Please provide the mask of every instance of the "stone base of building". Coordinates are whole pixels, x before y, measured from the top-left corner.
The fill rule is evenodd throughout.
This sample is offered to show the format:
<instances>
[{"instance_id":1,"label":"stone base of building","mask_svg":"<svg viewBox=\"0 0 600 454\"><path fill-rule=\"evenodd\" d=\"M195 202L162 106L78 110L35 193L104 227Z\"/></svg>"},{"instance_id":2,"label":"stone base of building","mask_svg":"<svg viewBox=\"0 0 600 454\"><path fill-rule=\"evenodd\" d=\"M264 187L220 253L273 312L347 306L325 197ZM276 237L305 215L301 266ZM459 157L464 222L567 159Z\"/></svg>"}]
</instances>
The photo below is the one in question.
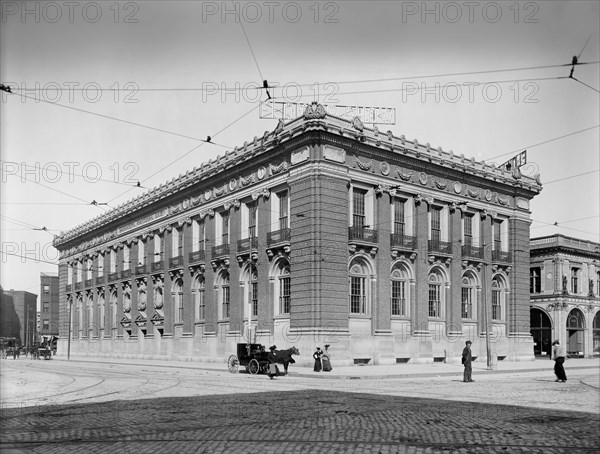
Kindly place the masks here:
<instances>
[{"instance_id":1,"label":"stone base of building","mask_svg":"<svg viewBox=\"0 0 600 454\"><path fill-rule=\"evenodd\" d=\"M426 331L416 332L409 336L395 335L390 332L382 332L367 336L351 335L347 332L307 329L275 331L280 334L264 333L257 335L255 341L268 347L275 344L280 351L294 346L299 349L300 355L294 358L298 366L310 366L313 362L312 355L318 345L322 349L327 345L333 361L340 366L359 365L385 365L405 363L426 364L441 362L460 364L462 351L466 340L472 340L472 354L478 363L487 363L487 353L489 348L492 366L499 361L534 361L533 342L529 333L518 333L500 337L491 337L487 342L485 335L464 337L459 333L439 338ZM126 333L119 336L71 340L70 354L75 357L91 357L125 359L170 360L205 362L226 362L229 356L237 354L237 344L248 342L241 336L230 333L225 335L206 333L194 336L190 334L143 335L131 336ZM67 339L59 339L57 356L67 357L68 345Z\"/></svg>"}]
</instances>

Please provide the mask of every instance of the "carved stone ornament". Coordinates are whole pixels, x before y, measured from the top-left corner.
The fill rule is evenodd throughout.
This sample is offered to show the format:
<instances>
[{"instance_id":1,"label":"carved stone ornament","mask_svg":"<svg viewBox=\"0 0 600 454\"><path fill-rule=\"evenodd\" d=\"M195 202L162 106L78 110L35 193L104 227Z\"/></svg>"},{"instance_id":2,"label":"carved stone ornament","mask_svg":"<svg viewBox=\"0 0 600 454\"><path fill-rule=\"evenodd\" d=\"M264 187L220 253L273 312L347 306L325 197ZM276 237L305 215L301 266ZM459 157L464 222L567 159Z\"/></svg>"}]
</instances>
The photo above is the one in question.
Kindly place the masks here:
<instances>
[{"instance_id":1,"label":"carved stone ornament","mask_svg":"<svg viewBox=\"0 0 600 454\"><path fill-rule=\"evenodd\" d=\"M424 172L420 172L419 175L419 181L422 185L426 185L428 182L428 175Z\"/></svg>"},{"instance_id":2,"label":"carved stone ornament","mask_svg":"<svg viewBox=\"0 0 600 454\"><path fill-rule=\"evenodd\" d=\"M326 111L324 107L320 104L314 101L311 104L307 106L304 112L304 119L324 119L326 116Z\"/></svg>"},{"instance_id":3,"label":"carved stone ornament","mask_svg":"<svg viewBox=\"0 0 600 454\"><path fill-rule=\"evenodd\" d=\"M214 192L215 196L220 196L224 194L226 190L226 185L225 185L221 188L214 188Z\"/></svg>"},{"instance_id":4,"label":"carved stone ornament","mask_svg":"<svg viewBox=\"0 0 600 454\"><path fill-rule=\"evenodd\" d=\"M404 181L409 182L407 181L411 181L413 173L412 171L408 173L403 173L401 169L397 169L398 176Z\"/></svg>"},{"instance_id":5,"label":"carved stone ornament","mask_svg":"<svg viewBox=\"0 0 600 454\"><path fill-rule=\"evenodd\" d=\"M498 195L496 195L496 202L500 204L500 205L504 205L504 206L508 204L508 197L502 197Z\"/></svg>"},{"instance_id":6,"label":"carved stone ornament","mask_svg":"<svg viewBox=\"0 0 600 454\"><path fill-rule=\"evenodd\" d=\"M262 166L258 168L257 172L257 176L259 180L262 180L265 176L267 172L265 167Z\"/></svg>"},{"instance_id":7,"label":"carved stone ornament","mask_svg":"<svg viewBox=\"0 0 600 454\"><path fill-rule=\"evenodd\" d=\"M276 166L272 164L269 164L269 169L272 175L275 174L279 173L288 169L288 165L287 161L283 160L280 164Z\"/></svg>"},{"instance_id":8,"label":"carved stone ornament","mask_svg":"<svg viewBox=\"0 0 600 454\"><path fill-rule=\"evenodd\" d=\"M379 130L377 126L378 125L374 125L373 129L373 133L375 137L378 137L379 135Z\"/></svg>"},{"instance_id":9,"label":"carved stone ornament","mask_svg":"<svg viewBox=\"0 0 600 454\"><path fill-rule=\"evenodd\" d=\"M480 194L480 190L475 191L468 187L467 188L467 193L470 197L474 198L478 198Z\"/></svg>"},{"instance_id":10,"label":"carved stone ornament","mask_svg":"<svg viewBox=\"0 0 600 454\"><path fill-rule=\"evenodd\" d=\"M361 132L363 132L364 128L364 126L362 122L358 116L357 116L353 118L352 123L352 127L357 130Z\"/></svg>"},{"instance_id":11,"label":"carved stone ornament","mask_svg":"<svg viewBox=\"0 0 600 454\"><path fill-rule=\"evenodd\" d=\"M436 179L434 179L434 183L437 188L441 190L445 189L446 188L448 183L446 183L448 182L443 180L439 181Z\"/></svg>"},{"instance_id":12,"label":"carved stone ornament","mask_svg":"<svg viewBox=\"0 0 600 454\"><path fill-rule=\"evenodd\" d=\"M244 176L240 176L240 184L243 188L244 187L254 182L254 174L252 174L247 178L242 177Z\"/></svg>"},{"instance_id":13,"label":"carved stone ornament","mask_svg":"<svg viewBox=\"0 0 600 454\"><path fill-rule=\"evenodd\" d=\"M484 192L484 196L486 201L490 202L492 199L492 192L488 189L487 188Z\"/></svg>"},{"instance_id":14,"label":"carved stone ornament","mask_svg":"<svg viewBox=\"0 0 600 454\"><path fill-rule=\"evenodd\" d=\"M455 193L460 194L462 191L462 184L460 183L461 182L455 181L453 186Z\"/></svg>"},{"instance_id":15,"label":"carved stone ornament","mask_svg":"<svg viewBox=\"0 0 600 454\"><path fill-rule=\"evenodd\" d=\"M369 161L364 163L360 161L358 157L355 154L354 158L356 167L357 165L361 170L365 170L366 171L370 170L373 164L373 160L372 159Z\"/></svg>"},{"instance_id":16,"label":"carved stone ornament","mask_svg":"<svg viewBox=\"0 0 600 454\"><path fill-rule=\"evenodd\" d=\"M252 197L253 200L257 200L261 196L267 199L270 197L270 192L267 188L263 188L262 190L252 193L251 197Z\"/></svg>"},{"instance_id":17,"label":"carved stone ornament","mask_svg":"<svg viewBox=\"0 0 600 454\"><path fill-rule=\"evenodd\" d=\"M236 188L238 183L237 180L232 178L229 183L229 189L230 191L234 191Z\"/></svg>"},{"instance_id":18,"label":"carved stone ornament","mask_svg":"<svg viewBox=\"0 0 600 454\"><path fill-rule=\"evenodd\" d=\"M278 123L274 131L275 135L278 135L283 131L284 127L284 121L283 119L279 119Z\"/></svg>"},{"instance_id":19,"label":"carved stone ornament","mask_svg":"<svg viewBox=\"0 0 600 454\"><path fill-rule=\"evenodd\" d=\"M380 172L384 175L386 176L389 175L390 171L390 166L387 162L383 161L380 164Z\"/></svg>"}]
</instances>

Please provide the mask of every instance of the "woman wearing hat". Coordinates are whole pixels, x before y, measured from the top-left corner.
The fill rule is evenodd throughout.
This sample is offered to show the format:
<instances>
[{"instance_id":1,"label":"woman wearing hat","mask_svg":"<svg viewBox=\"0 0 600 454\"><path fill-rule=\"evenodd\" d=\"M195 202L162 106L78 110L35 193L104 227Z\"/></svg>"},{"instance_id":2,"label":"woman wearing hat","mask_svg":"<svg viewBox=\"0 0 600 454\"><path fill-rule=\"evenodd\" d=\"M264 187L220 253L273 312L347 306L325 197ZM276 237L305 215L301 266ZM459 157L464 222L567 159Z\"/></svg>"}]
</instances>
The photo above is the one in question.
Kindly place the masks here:
<instances>
[{"instance_id":1,"label":"woman wearing hat","mask_svg":"<svg viewBox=\"0 0 600 454\"><path fill-rule=\"evenodd\" d=\"M315 359L314 370L316 372L320 372L322 369L321 357L323 353L320 348L321 347L316 347L316 351L313 354L313 358Z\"/></svg>"},{"instance_id":2,"label":"woman wearing hat","mask_svg":"<svg viewBox=\"0 0 600 454\"><path fill-rule=\"evenodd\" d=\"M329 344L324 346L325 349L322 356L322 369L324 372L328 372L332 370L330 359L330 355L328 351Z\"/></svg>"}]
</instances>

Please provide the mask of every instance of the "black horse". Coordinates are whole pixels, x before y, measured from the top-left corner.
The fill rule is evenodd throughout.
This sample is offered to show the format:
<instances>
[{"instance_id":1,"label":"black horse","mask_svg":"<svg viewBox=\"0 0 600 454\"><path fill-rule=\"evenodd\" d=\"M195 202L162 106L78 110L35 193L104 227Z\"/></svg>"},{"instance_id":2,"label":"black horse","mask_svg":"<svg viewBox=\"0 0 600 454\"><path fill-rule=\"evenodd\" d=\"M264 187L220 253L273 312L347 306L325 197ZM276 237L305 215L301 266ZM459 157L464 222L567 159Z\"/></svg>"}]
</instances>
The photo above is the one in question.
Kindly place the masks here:
<instances>
[{"instance_id":1,"label":"black horse","mask_svg":"<svg viewBox=\"0 0 600 454\"><path fill-rule=\"evenodd\" d=\"M289 363L296 363L292 356L293 355L300 355L299 350L294 346L290 348L285 350L273 350L273 355L274 359L277 364L283 364L285 373L287 374L288 368Z\"/></svg>"}]
</instances>

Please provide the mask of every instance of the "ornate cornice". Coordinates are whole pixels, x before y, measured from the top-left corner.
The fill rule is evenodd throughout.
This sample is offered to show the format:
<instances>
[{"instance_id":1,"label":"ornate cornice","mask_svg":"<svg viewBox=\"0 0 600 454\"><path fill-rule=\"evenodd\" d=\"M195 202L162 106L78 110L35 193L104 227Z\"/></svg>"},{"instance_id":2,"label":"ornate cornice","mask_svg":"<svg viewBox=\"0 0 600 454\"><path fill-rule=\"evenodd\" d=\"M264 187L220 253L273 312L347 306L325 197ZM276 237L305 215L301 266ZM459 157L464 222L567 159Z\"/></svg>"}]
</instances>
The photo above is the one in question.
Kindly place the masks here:
<instances>
[{"instance_id":1,"label":"ornate cornice","mask_svg":"<svg viewBox=\"0 0 600 454\"><path fill-rule=\"evenodd\" d=\"M525 192L529 198L542 190L539 175L532 177L522 175L516 168L512 173L496 165L477 161L428 145L421 145L418 140L409 141L403 136L395 137L391 130L383 134L376 128L365 127L355 120L351 121L328 114L323 106L315 102L306 107L303 116L286 123L279 122L274 132L267 131L260 137L255 137L251 143L245 142L243 148L236 148L159 186L77 227L55 237L53 245L61 250L62 255L67 250L64 246L82 236L111 224L135 217L138 211L179 193L186 188L196 186L228 169L241 165L259 155L265 155L285 142L297 143L302 133L327 134L331 140L345 140L356 136L356 131L360 132L361 142L353 142L357 150L367 149L406 156L416 160L452 168L467 175L472 175ZM240 177L233 186L231 180L222 186L201 189L205 192L189 197L182 201L125 225L121 225L86 242L70 248L66 255L72 255L111 241L128 232L146 228L158 220L183 212L231 192L260 181L268 174L264 167L248 176ZM355 155L355 166L367 171L374 171L374 161L363 162ZM494 201L501 205L508 204L511 199L497 194ZM287 162L280 171L279 165L269 164L270 174L286 170ZM404 181L410 181L412 174L398 170L398 176ZM482 189L469 189L468 196L480 198ZM445 185L443 181L433 179L433 185ZM385 176L387 171L385 165L379 168Z\"/></svg>"}]
</instances>

